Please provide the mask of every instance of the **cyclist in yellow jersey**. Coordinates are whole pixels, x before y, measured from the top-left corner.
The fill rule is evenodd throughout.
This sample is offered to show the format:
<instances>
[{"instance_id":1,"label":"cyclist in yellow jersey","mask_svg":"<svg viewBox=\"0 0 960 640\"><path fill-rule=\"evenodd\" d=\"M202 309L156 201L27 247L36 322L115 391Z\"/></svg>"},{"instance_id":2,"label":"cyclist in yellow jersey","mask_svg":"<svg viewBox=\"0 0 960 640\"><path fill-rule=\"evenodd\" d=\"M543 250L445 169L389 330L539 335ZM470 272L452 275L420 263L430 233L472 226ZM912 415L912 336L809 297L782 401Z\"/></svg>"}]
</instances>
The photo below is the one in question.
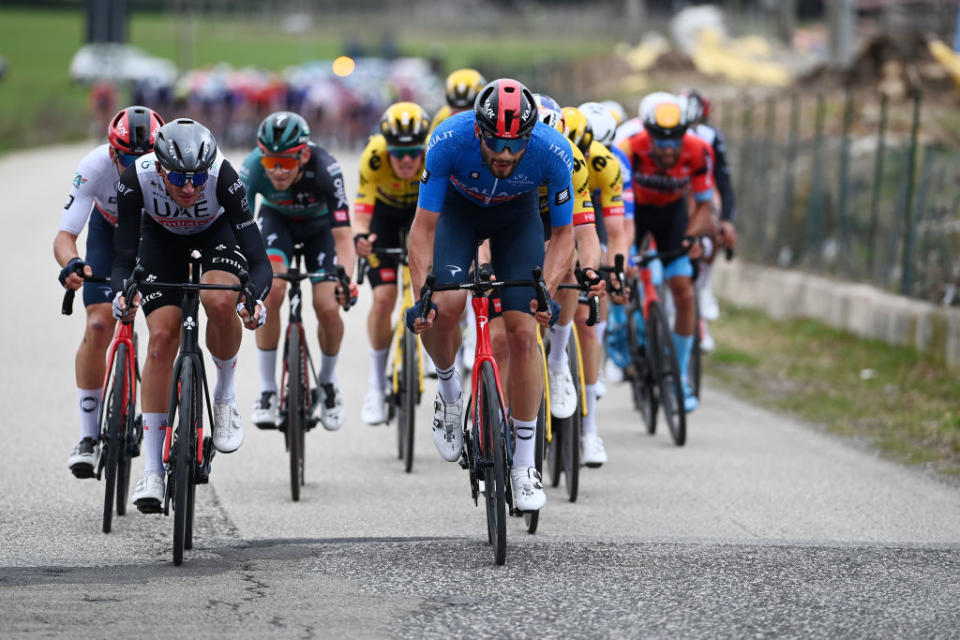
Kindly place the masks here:
<instances>
[{"instance_id":1,"label":"cyclist in yellow jersey","mask_svg":"<svg viewBox=\"0 0 960 640\"><path fill-rule=\"evenodd\" d=\"M447 104L439 109L430 125L431 132L442 122L447 118L463 111L473 108L478 93L487 83L484 77L477 70L470 68L463 68L454 71L447 76L446 83L446 98Z\"/></svg>"},{"instance_id":2,"label":"cyclist in yellow jersey","mask_svg":"<svg viewBox=\"0 0 960 640\"><path fill-rule=\"evenodd\" d=\"M392 334L391 316L396 303L397 292L398 262L396 257L371 255L378 247L389 248L400 246L401 234L408 232L415 213L424 158L424 147L428 131L429 115L418 105L411 102L399 102L388 107L380 121L380 133L371 137L361 157L359 187L355 206L354 229L357 255L368 258L370 266L368 274L373 293L373 304L367 320L371 365L369 388L364 400L361 419L374 426L387 420L385 368Z\"/></svg>"}]
</instances>

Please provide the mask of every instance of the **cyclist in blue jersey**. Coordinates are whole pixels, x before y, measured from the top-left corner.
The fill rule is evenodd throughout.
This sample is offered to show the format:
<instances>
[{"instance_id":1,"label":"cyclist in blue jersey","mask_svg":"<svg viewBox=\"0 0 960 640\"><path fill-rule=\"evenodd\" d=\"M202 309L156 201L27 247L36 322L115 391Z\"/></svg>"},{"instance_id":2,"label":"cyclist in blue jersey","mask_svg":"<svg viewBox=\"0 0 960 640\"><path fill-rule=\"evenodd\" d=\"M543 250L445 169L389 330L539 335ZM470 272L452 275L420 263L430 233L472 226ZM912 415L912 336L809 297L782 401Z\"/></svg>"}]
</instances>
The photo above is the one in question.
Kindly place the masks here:
<instances>
[{"instance_id":1,"label":"cyclist in blue jersey","mask_svg":"<svg viewBox=\"0 0 960 640\"><path fill-rule=\"evenodd\" d=\"M573 260L574 245L572 172L573 162L570 144L562 134L538 121L538 109L530 91L516 80L500 79L487 84L478 95L474 110L452 116L438 126L429 141L416 212L409 241L412 278L415 292L420 289L432 264L438 283L466 281L477 242L489 237L492 266L499 279L529 279L531 267L542 266L547 288L553 294ZM511 475L515 507L522 511L541 509L546 500L540 476L534 465L536 417L543 390L542 367L536 341L537 321L546 326L556 319L560 307L551 298L549 311L537 313L533 288L505 288L500 292L510 360L511 418L516 438ZM407 325L420 334L437 367L440 388L435 405L434 442L445 461L457 462L463 446L461 424L463 401L455 361L461 339L459 320L467 295L460 291L438 292L426 323L420 321L420 300L407 315ZM551 207L551 244L545 254L537 186L545 182Z\"/></svg>"}]
</instances>

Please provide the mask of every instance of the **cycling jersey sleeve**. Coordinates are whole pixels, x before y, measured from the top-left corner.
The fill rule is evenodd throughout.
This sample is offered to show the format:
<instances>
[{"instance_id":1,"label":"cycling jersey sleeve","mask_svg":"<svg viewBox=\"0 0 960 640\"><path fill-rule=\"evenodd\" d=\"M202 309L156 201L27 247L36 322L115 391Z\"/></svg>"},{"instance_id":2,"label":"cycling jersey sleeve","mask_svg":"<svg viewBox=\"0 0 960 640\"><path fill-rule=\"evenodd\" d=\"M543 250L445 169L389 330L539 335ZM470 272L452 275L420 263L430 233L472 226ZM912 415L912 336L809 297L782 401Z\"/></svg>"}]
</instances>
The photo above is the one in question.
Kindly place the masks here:
<instances>
[{"instance_id":1,"label":"cycling jersey sleeve","mask_svg":"<svg viewBox=\"0 0 960 640\"><path fill-rule=\"evenodd\" d=\"M622 197L624 209L624 220L632 220L634 217L634 197L632 179L632 167L626 154L618 147L613 147L611 151L620 164L623 183Z\"/></svg>"},{"instance_id":2,"label":"cycling jersey sleeve","mask_svg":"<svg viewBox=\"0 0 960 640\"><path fill-rule=\"evenodd\" d=\"M260 153L256 150L252 150L244 159L237 171L239 177L243 184L248 200L255 200L257 189L255 177L258 173L260 165Z\"/></svg>"},{"instance_id":3,"label":"cycling jersey sleeve","mask_svg":"<svg viewBox=\"0 0 960 640\"><path fill-rule=\"evenodd\" d=\"M619 216L624 215L623 190L623 180L620 164L610 151L599 142L594 141L590 150L590 164L591 186L594 190L599 192L599 198L594 197L595 203L601 210L604 217Z\"/></svg>"},{"instance_id":4,"label":"cycling jersey sleeve","mask_svg":"<svg viewBox=\"0 0 960 640\"><path fill-rule=\"evenodd\" d=\"M317 179L323 182L324 190L326 194L327 209L332 227L350 227L349 207L345 192L341 166L330 154L318 149Z\"/></svg>"},{"instance_id":5,"label":"cycling jersey sleeve","mask_svg":"<svg viewBox=\"0 0 960 640\"><path fill-rule=\"evenodd\" d=\"M576 147L572 147L574 158L574 171L572 177L572 184L574 188L575 197L572 215L573 224L577 226L596 223L594 208L589 188L589 172L582 154ZM546 188L542 187L541 200L547 203Z\"/></svg>"},{"instance_id":6,"label":"cycling jersey sleeve","mask_svg":"<svg viewBox=\"0 0 960 640\"><path fill-rule=\"evenodd\" d=\"M694 198L698 202L703 202L712 199L713 195L713 163L712 152L709 145L700 139L696 139L699 144L695 150L691 167L691 188Z\"/></svg>"},{"instance_id":7,"label":"cycling jersey sleeve","mask_svg":"<svg viewBox=\"0 0 960 640\"><path fill-rule=\"evenodd\" d=\"M439 125L432 135L426 151L425 164L421 179L418 200L418 207L433 212L441 212L452 170L458 155L457 145L450 128L449 119Z\"/></svg>"},{"instance_id":8,"label":"cycling jersey sleeve","mask_svg":"<svg viewBox=\"0 0 960 640\"><path fill-rule=\"evenodd\" d=\"M136 162L123 172L118 183L118 216L117 227L114 233L114 257L111 275L111 286L115 292L122 290L124 281L132 274L140 242L141 218L144 201L137 174Z\"/></svg>"},{"instance_id":9,"label":"cycling jersey sleeve","mask_svg":"<svg viewBox=\"0 0 960 640\"><path fill-rule=\"evenodd\" d=\"M572 220L574 196L572 182L572 176L574 168L569 142L564 137L563 141L568 146L559 153L555 152L552 148L543 154L543 161L546 165L546 178L548 202L550 207L551 223L553 227L561 227L571 224Z\"/></svg>"},{"instance_id":10,"label":"cycling jersey sleeve","mask_svg":"<svg viewBox=\"0 0 960 640\"><path fill-rule=\"evenodd\" d=\"M376 174L383 160L377 152L376 145L371 141L363 152L360 163L358 191L354 206L357 214L372 215L376 202L377 183Z\"/></svg>"},{"instance_id":11,"label":"cycling jersey sleeve","mask_svg":"<svg viewBox=\"0 0 960 640\"><path fill-rule=\"evenodd\" d=\"M723 137L719 130L715 130L716 135L713 143L714 159L714 177L721 200L721 219L733 223L736 212L736 204L731 175L726 158L726 149Z\"/></svg>"},{"instance_id":12,"label":"cycling jersey sleeve","mask_svg":"<svg viewBox=\"0 0 960 640\"><path fill-rule=\"evenodd\" d=\"M224 160L219 172L216 195L224 210L224 215L231 226L241 252L246 259L250 270L250 277L259 300L265 300L273 281L272 268L266 253L262 237L250 212L247 195L242 181L229 161Z\"/></svg>"},{"instance_id":13,"label":"cycling jersey sleeve","mask_svg":"<svg viewBox=\"0 0 960 640\"><path fill-rule=\"evenodd\" d=\"M84 189L84 183L78 184L81 173L76 173L71 191L67 198L63 210L59 229L75 235L79 235L88 221L93 205L94 197Z\"/></svg>"}]
</instances>

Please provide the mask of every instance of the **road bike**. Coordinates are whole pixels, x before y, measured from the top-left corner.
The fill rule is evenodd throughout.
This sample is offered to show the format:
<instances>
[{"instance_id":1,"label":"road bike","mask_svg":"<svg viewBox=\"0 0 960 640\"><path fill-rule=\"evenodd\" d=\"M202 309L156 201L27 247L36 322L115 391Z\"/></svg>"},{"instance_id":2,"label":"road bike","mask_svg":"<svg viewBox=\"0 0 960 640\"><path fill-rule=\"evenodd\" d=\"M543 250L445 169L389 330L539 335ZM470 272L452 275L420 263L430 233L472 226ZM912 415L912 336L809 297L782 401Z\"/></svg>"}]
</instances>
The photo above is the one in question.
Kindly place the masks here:
<instances>
[{"instance_id":1,"label":"road bike","mask_svg":"<svg viewBox=\"0 0 960 640\"><path fill-rule=\"evenodd\" d=\"M142 421L136 410L136 393L139 376L137 353L137 338L131 321L118 322L106 356L106 371L102 388L100 409L98 419L100 430L99 440L101 453L95 474L97 478L105 480L102 522L102 532L111 533L114 510L119 517L125 515L130 482L132 458L139 456L142 437ZM65 293L62 306L62 314L72 315L75 290L70 289ZM95 276L85 277L80 266L74 271L86 281L108 283L110 278Z\"/></svg>"},{"instance_id":2,"label":"road bike","mask_svg":"<svg viewBox=\"0 0 960 640\"><path fill-rule=\"evenodd\" d=\"M404 469L408 474L412 471L414 458L414 441L416 409L421 400L424 387L424 361L422 347L417 335L407 329L403 319L414 303L407 248L377 248L370 254L374 256L396 256L400 265L400 276L397 280L401 301L399 319L394 328L392 341L393 351L390 382L391 387L388 399L388 423L398 416L397 443L398 458L403 461ZM369 258L358 258L358 284L362 284L367 270L372 267Z\"/></svg>"},{"instance_id":3,"label":"road bike","mask_svg":"<svg viewBox=\"0 0 960 640\"><path fill-rule=\"evenodd\" d=\"M539 266L531 270L532 280L503 281L482 279L479 268L474 269L471 282L438 284L434 273L429 274L421 291L421 320L425 322L430 311L432 295L438 291L465 290L473 294L471 302L475 313L477 339L473 372L471 378L471 393L464 412L463 436L464 444L460 464L469 474L472 497L476 505L482 493L486 510L488 541L493 547L496 565L504 565L506 557L507 504L512 515L517 513L512 504L512 493L508 471L512 463L512 431L503 394L499 369L493 356L489 329L490 303L489 292L505 287L531 287L536 290L538 310L549 310L549 297ZM478 257L473 264L480 265Z\"/></svg>"},{"instance_id":4,"label":"road bike","mask_svg":"<svg viewBox=\"0 0 960 640\"><path fill-rule=\"evenodd\" d=\"M179 353L175 359L166 432L163 447L163 460L167 474L166 490L161 511L168 517L171 504L174 510L173 557L175 566L182 564L184 550L192 549L196 485L208 483L215 450L210 434L204 434L204 406L209 424L214 423L202 352L198 344L200 295L201 290L233 291L244 294L244 303L248 312L252 317L256 298L247 272L243 269L238 275L240 282L237 286L200 283L201 253L195 250L190 253L187 283L149 282L150 287L177 289L182 291L182 334ZM127 300L133 299L144 277L144 269L139 264L134 270L130 282L132 295Z\"/></svg>"},{"instance_id":5,"label":"road bike","mask_svg":"<svg viewBox=\"0 0 960 640\"><path fill-rule=\"evenodd\" d=\"M289 283L289 314L283 349L283 371L281 381L280 422L277 426L284 434L286 448L289 456L290 482L292 501L299 501L302 487L305 483L305 432L310 430L317 424L311 413L314 392L309 381L316 380L314 364L308 346L302 320L302 296L300 283L308 278L313 282L334 281L339 283L337 294L342 290L349 291L349 279L342 265L337 265L335 273L302 271L303 259L303 243L295 243L293 259L286 273L274 273L272 277Z\"/></svg>"}]
</instances>

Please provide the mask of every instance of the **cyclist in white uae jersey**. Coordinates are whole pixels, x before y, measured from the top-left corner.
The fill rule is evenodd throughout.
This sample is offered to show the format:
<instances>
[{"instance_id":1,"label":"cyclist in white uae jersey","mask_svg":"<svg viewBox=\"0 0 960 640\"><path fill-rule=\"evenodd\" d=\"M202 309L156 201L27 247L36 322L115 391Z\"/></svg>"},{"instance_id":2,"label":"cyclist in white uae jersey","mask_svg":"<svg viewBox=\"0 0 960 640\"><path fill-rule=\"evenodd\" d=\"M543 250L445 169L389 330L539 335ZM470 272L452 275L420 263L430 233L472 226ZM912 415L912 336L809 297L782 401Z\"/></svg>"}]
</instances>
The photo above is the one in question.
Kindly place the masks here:
<instances>
[{"instance_id":1,"label":"cyclist in white uae jersey","mask_svg":"<svg viewBox=\"0 0 960 640\"><path fill-rule=\"evenodd\" d=\"M213 390L214 410L213 440L216 450L227 453L236 450L243 441L243 427L237 407L233 378L243 330L237 312L248 329L255 329L266 317L264 301L272 283L272 272L261 237L249 211L246 193L236 171L218 150L212 134L204 126L189 119L177 119L158 130L154 152L143 157L122 174L118 188L118 222L112 278L115 316L122 317L132 312L120 291L138 259L146 274L139 288L150 336L147 356L142 372L142 399L146 460L144 476L138 483L132 500L142 512L158 512L164 495L162 456L164 423L167 417L174 360L179 346L182 292L176 289L152 287L150 281L185 282L191 249L200 250L203 273L200 282L225 285L239 284L238 271L248 268L257 303L251 319L233 291L202 291L200 298L206 313L206 344L217 369L217 383Z\"/></svg>"},{"instance_id":2,"label":"cyclist in white uae jersey","mask_svg":"<svg viewBox=\"0 0 960 640\"><path fill-rule=\"evenodd\" d=\"M113 233L117 217L117 183L120 173L140 156L152 150L154 138L163 121L158 114L143 106L130 106L117 113L109 122L108 143L98 146L82 159L74 175L72 188L63 209L59 230L54 241L55 258L61 267L60 282L66 288L76 290L82 286L87 318L84 337L74 359L81 430L81 439L68 458L68 467L77 478L92 478L97 470L100 452L98 423L102 384L105 376L105 352L110 342L114 324L110 306L112 292L109 284L84 283L77 271L82 271L84 275L108 276L113 260ZM87 229L85 259L79 256L76 240L86 225Z\"/></svg>"}]
</instances>

